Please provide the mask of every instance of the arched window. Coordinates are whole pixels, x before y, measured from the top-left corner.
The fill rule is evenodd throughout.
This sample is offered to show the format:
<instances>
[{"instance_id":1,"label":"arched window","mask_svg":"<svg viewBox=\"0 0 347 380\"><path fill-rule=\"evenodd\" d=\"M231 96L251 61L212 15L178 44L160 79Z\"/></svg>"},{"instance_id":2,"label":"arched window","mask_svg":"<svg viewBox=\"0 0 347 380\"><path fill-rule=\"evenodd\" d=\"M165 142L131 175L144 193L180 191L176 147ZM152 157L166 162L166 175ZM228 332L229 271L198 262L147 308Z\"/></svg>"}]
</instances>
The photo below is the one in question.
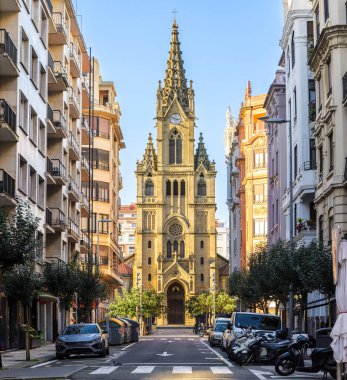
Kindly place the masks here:
<instances>
[{"instance_id":1,"label":"arched window","mask_svg":"<svg viewBox=\"0 0 347 380\"><path fill-rule=\"evenodd\" d=\"M172 181L168 180L166 182L166 195L169 196L171 195L171 182Z\"/></svg>"},{"instance_id":2,"label":"arched window","mask_svg":"<svg viewBox=\"0 0 347 380\"><path fill-rule=\"evenodd\" d=\"M151 281L152 277L151 278L151 274L148 274L148 281Z\"/></svg>"},{"instance_id":3,"label":"arched window","mask_svg":"<svg viewBox=\"0 0 347 380\"><path fill-rule=\"evenodd\" d=\"M180 188L181 192L180 190L181 196L185 196L185 182L183 179L181 182L181 190Z\"/></svg>"},{"instance_id":4,"label":"arched window","mask_svg":"<svg viewBox=\"0 0 347 380\"><path fill-rule=\"evenodd\" d=\"M198 183L197 190L197 195L200 196L206 196L206 184L205 180L201 179L200 179Z\"/></svg>"},{"instance_id":5,"label":"arched window","mask_svg":"<svg viewBox=\"0 0 347 380\"><path fill-rule=\"evenodd\" d=\"M204 259L202 256L200 259L200 264L203 265L204 263Z\"/></svg>"},{"instance_id":6,"label":"arched window","mask_svg":"<svg viewBox=\"0 0 347 380\"><path fill-rule=\"evenodd\" d=\"M151 257L148 257L148 265L151 265Z\"/></svg>"},{"instance_id":7,"label":"arched window","mask_svg":"<svg viewBox=\"0 0 347 380\"><path fill-rule=\"evenodd\" d=\"M291 58L292 68L294 68L295 64L295 43L294 39L295 35L294 36L294 32L293 30L291 41Z\"/></svg>"},{"instance_id":8,"label":"arched window","mask_svg":"<svg viewBox=\"0 0 347 380\"><path fill-rule=\"evenodd\" d=\"M174 196L178 196L178 181L176 180L174 180L173 185L173 194Z\"/></svg>"},{"instance_id":9,"label":"arched window","mask_svg":"<svg viewBox=\"0 0 347 380\"><path fill-rule=\"evenodd\" d=\"M152 180L147 180L145 184L145 195L148 196L153 196L154 194L154 185Z\"/></svg>"},{"instance_id":10,"label":"arched window","mask_svg":"<svg viewBox=\"0 0 347 380\"><path fill-rule=\"evenodd\" d=\"M152 247L151 242L152 241L148 241L148 248L151 248Z\"/></svg>"},{"instance_id":11,"label":"arched window","mask_svg":"<svg viewBox=\"0 0 347 380\"><path fill-rule=\"evenodd\" d=\"M200 242L200 248L204 248L204 242L202 239Z\"/></svg>"},{"instance_id":12,"label":"arched window","mask_svg":"<svg viewBox=\"0 0 347 380\"><path fill-rule=\"evenodd\" d=\"M177 240L175 240L173 246L174 253L175 251L178 255L178 244Z\"/></svg>"},{"instance_id":13,"label":"arched window","mask_svg":"<svg viewBox=\"0 0 347 380\"><path fill-rule=\"evenodd\" d=\"M172 164L181 164L182 162L182 138L178 131L174 130L169 139L169 163Z\"/></svg>"},{"instance_id":14,"label":"arched window","mask_svg":"<svg viewBox=\"0 0 347 380\"><path fill-rule=\"evenodd\" d=\"M204 280L204 274L201 274L200 278L202 283Z\"/></svg>"},{"instance_id":15,"label":"arched window","mask_svg":"<svg viewBox=\"0 0 347 380\"><path fill-rule=\"evenodd\" d=\"M185 257L185 245L184 241L181 241L180 244L180 257L183 258Z\"/></svg>"},{"instance_id":16,"label":"arched window","mask_svg":"<svg viewBox=\"0 0 347 380\"><path fill-rule=\"evenodd\" d=\"M172 246L171 241L168 241L167 244L167 258L171 258L172 256Z\"/></svg>"}]
</instances>

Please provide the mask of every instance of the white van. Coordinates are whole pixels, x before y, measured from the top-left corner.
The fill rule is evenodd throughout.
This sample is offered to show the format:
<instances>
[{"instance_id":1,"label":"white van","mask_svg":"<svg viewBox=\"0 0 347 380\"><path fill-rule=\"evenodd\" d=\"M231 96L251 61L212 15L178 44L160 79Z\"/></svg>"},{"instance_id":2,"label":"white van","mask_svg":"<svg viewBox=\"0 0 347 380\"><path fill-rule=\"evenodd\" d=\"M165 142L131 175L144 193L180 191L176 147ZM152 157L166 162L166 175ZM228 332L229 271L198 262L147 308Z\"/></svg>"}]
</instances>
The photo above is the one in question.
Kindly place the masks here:
<instances>
[{"instance_id":1,"label":"white van","mask_svg":"<svg viewBox=\"0 0 347 380\"><path fill-rule=\"evenodd\" d=\"M234 312L232 315L231 320L229 325L230 329L226 330L223 337L225 348L229 346L241 335L243 330L249 328L256 332L263 332L266 334L271 334L275 335L276 330L281 329L281 320L279 316L271 314L266 314L247 312Z\"/></svg>"}]
</instances>

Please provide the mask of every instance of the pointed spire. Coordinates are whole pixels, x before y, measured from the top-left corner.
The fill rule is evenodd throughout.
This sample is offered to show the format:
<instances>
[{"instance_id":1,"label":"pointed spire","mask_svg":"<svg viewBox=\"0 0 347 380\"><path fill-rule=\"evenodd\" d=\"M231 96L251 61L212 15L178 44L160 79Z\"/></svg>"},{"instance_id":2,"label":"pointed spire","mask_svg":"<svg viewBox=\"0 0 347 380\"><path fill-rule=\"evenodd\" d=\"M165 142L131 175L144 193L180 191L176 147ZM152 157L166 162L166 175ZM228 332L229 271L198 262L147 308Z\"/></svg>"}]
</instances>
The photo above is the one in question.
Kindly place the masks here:
<instances>
[{"instance_id":1,"label":"pointed spire","mask_svg":"<svg viewBox=\"0 0 347 380\"><path fill-rule=\"evenodd\" d=\"M225 154L226 158L229 155L233 140L234 136L236 123L235 124L235 119L233 119L230 106L228 106L226 114L226 127L224 131L224 140Z\"/></svg>"},{"instance_id":2,"label":"pointed spire","mask_svg":"<svg viewBox=\"0 0 347 380\"><path fill-rule=\"evenodd\" d=\"M153 143L152 135L150 132L149 135L147 145L144 156L143 155L142 165L145 170L149 165L151 165L153 169L156 169L157 165L157 157Z\"/></svg>"},{"instance_id":3,"label":"pointed spire","mask_svg":"<svg viewBox=\"0 0 347 380\"><path fill-rule=\"evenodd\" d=\"M252 90L251 83L249 80L248 82L245 95L245 99L247 99L251 97L252 95Z\"/></svg>"},{"instance_id":4,"label":"pointed spire","mask_svg":"<svg viewBox=\"0 0 347 380\"><path fill-rule=\"evenodd\" d=\"M183 65L182 53L180 49L180 43L178 37L178 26L175 18L172 27L172 34L170 46L169 57L167 62L166 77L165 75L163 94L163 106L168 106L173 99L175 95L176 95L180 103L183 108L187 109L189 105L188 96L188 90L185 75L185 71Z\"/></svg>"},{"instance_id":5,"label":"pointed spire","mask_svg":"<svg viewBox=\"0 0 347 380\"><path fill-rule=\"evenodd\" d=\"M210 165L211 163L208 156L204 143L202 133L200 133L198 146L196 151L195 158L195 168L196 170L201 163L205 166L205 167L208 171L210 169Z\"/></svg>"}]
</instances>

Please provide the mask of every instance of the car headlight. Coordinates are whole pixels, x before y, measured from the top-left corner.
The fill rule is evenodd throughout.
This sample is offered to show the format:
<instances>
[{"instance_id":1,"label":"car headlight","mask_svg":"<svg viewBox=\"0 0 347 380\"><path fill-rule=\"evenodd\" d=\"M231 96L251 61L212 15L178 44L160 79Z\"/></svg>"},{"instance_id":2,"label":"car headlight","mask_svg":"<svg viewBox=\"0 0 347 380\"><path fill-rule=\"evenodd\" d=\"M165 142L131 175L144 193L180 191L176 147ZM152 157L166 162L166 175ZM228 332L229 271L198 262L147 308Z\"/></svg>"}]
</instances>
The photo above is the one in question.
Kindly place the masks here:
<instances>
[{"instance_id":1,"label":"car headlight","mask_svg":"<svg viewBox=\"0 0 347 380\"><path fill-rule=\"evenodd\" d=\"M64 344L64 341L59 338L56 340L57 345L58 344Z\"/></svg>"},{"instance_id":2,"label":"car headlight","mask_svg":"<svg viewBox=\"0 0 347 380\"><path fill-rule=\"evenodd\" d=\"M97 338L95 339L94 339L90 342L95 343L101 343L102 339L103 338Z\"/></svg>"}]
</instances>

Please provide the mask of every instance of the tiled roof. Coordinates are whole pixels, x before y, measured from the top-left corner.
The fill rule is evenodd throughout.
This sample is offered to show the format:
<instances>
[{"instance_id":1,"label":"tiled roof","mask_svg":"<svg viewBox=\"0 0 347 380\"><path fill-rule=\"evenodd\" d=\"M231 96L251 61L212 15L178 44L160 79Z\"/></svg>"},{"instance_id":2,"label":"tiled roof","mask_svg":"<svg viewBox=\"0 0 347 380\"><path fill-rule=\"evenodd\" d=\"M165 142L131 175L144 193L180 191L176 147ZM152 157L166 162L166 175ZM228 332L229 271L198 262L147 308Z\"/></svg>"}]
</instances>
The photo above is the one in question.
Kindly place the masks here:
<instances>
[{"instance_id":1,"label":"tiled roof","mask_svg":"<svg viewBox=\"0 0 347 380\"><path fill-rule=\"evenodd\" d=\"M125 264L124 263L120 263L118 269L119 273L121 276L124 275L132 275L133 273L133 269Z\"/></svg>"}]
</instances>

